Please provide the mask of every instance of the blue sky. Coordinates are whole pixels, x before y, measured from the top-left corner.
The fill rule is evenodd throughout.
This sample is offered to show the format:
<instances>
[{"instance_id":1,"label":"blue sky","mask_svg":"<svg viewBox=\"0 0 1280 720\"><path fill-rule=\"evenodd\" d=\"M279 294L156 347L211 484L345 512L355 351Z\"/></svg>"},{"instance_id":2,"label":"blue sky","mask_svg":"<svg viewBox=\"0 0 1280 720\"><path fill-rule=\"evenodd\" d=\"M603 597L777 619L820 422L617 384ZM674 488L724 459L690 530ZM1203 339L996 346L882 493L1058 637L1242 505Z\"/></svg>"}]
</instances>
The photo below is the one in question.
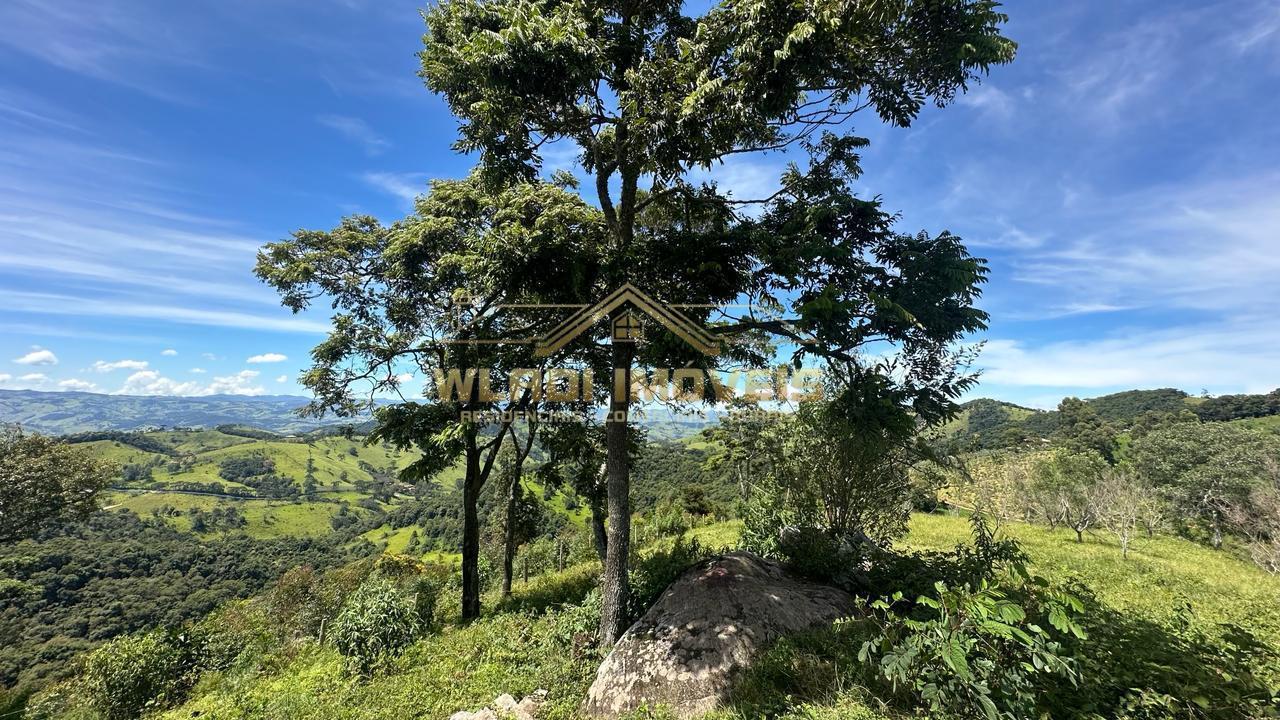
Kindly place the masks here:
<instances>
[{"instance_id":1,"label":"blue sky","mask_svg":"<svg viewBox=\"0 0 1280 720\"><path fill-rule=\"evenodd\" d=\"M323 312L294 317L251 274L255 249L300 227L328 228L353 211L394 219L431 177L462 177L472 162L451 152L455 121L414 75L421 31L416 3L387 0L231 0L191 3L131 0L6 0L0 14L0 388L77 389L140 394L301 393L295 379L328 322ZM1192 392L1258 392L1280 387L1280 5L1272 0L1235 0L1223 3L1094 0L1070 3L1011 2L1008 34L1021 43L1020 56L950 108L928 111L909 129L882 127L869 115L857 127L874 142L865 157L864 190L902 213L902 231L951 229L992 264L983 305L993 317L982 358L983 385L974 393L1044 407L1069 394L1091 396L1127 388L1176 386ZM769 188L785 155L737 160L714 173L722 184L745 194Z\"/></svg>"}]
</instances>

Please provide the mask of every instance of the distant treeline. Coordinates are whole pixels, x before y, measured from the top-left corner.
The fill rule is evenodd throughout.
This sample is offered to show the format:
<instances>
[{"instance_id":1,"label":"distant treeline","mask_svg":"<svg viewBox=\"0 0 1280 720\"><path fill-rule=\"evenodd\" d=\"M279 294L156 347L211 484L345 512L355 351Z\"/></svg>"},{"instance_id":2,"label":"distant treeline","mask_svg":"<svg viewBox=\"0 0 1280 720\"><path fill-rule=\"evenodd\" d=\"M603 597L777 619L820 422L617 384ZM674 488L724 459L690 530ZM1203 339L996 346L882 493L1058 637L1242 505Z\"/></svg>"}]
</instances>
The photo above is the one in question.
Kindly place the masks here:
<instances>
[{"instance_id":1,"label":"distant treeline","mask_svg":"<svg viewBox=\"0 0 1280 720\"><path fill-rule=\"evenodd\" d=\"M1195 398L1178 389L1167 388L1154 390L1132 390L1081 401L1103 422L1123 427L1150 421L1154 418L1185 413L1193 415L1202 422L1223 421L1280 415L1280 389L1264 394L1225 395L1217 397ZM961 449L989 449L1015 446L1031 440L1047 440L1059 431L1063 423L1061 411L1039 411L991 399L978 399L962 405L968 420L947 438Z\"/></svg>"},{"instance_id":2,"label":"distant treeline","mask_svg":"<svg viewBox=\"0 0 1280 720\"><path fill-rule=\"evenodd\" d=\"M114 441L146 452L167 455L176 455L175 450L157 439L141 431L92 431L68 435L63 438L69 443L85 443L99 441Z\"/></svg>"}]
</instances>

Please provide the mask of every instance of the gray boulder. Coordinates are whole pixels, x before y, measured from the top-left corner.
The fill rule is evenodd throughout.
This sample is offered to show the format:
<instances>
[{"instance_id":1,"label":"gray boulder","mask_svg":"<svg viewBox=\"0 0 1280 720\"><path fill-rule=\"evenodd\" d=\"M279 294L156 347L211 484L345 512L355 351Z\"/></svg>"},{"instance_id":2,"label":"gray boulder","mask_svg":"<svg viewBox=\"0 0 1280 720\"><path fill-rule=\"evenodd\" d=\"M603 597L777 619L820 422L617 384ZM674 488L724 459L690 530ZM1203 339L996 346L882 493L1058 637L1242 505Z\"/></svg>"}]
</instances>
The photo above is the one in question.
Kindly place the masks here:
<instances>
[{"instance_id":1,"label":"gray boulder","mask_svg":"<svg viewBox=\"0 0 1280 720\"><path fill-rule=\"evenodd\" d=\"M669 587L652 608L622 636L600 667L582 708L586 714L612 718L644 706L667 705L681 718L695 717L715 709L727 696L740 672L765 648L780 637L820 627L853 613L854 597L838 589L798 579L779 566L748 552L736 552L701 563L688 570Z\"/></svg>"}]
</instances>

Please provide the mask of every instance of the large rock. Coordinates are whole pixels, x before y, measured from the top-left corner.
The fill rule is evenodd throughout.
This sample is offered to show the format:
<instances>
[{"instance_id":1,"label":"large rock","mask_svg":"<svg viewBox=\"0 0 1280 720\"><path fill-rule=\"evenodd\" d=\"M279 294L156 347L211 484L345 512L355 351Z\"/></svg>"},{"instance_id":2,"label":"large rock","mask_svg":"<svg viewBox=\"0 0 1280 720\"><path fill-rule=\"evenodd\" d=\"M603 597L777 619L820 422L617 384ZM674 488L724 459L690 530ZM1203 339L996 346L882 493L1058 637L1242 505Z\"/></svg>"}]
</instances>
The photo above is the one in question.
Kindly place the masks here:
<instances>
[{"instance_id":1,"label":"large rock","mask_svg":"<svg viewBox=\"0 0 1280 720\"><path fill-rule=\"evenodd\" d=\"M599 669L582 709L591 716L612 717L649 705L667 704L682 718L695 717L714 709L727 695L738 675L761 651L778 638L822 626L853 613L854 598L837 589L793 577L776 564L747 552L737 552L701 563L685 572L644 616L624 634Z\"/></svg>"}]
</instances>

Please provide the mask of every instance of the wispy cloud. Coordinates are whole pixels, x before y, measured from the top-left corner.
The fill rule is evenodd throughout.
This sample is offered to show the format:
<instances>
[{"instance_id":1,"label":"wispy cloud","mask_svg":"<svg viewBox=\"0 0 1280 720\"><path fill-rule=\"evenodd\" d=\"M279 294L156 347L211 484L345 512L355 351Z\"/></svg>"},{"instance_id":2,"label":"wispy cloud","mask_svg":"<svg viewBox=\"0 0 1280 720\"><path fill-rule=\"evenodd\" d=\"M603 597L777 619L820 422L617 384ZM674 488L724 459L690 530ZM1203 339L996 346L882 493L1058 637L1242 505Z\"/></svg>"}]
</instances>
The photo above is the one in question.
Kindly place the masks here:
<instances>
[{"instance_id":1,"label":"wispy cloud","mask_svg":"<svg viewBox=\"0 0 1280 720\"><path fill-rule=\"evenodd\" d=\"M279 353L264 353L248 357L246 362L251 364L268 363L276 363L285 361L288 359L286 355Z\"/></svg>"},{"instance_id":2,"label":"wispy cloud","mask_svg":"<svg viewBox=\"0 0 1280 720\"><path fill-rule=\"evenodd\" d=\"M37 0L10 0L0 5L0 43L63 70L129 87L156 97L173 100L184 99L175 83L165 81L178 71L207 66L200 54L202 22L194 22L183 5L106 3L89 0L68 0L54 4Z\"/></svg>"},{"instance_id":3,"label":"wispy cloud","mask_svg":"<svg viewBox=\"0 0 1280 720\"><path fill-rule=\"evenodd\" d=\"M304 333L324 333L331 326L326 322L286 315L272 316L235 311L213 310L131 301L102 300L88 303L75 296L0 290L0 298L10 310L41 314L83 317L116 317L163 321L181 324Z\"/></svg>"},{"instance_id":4,"label":"wispy cloud","mask_svg":"<svg viewBox=\"0 0 1280 720\"><path fill-rule=\"evenodd\" d=\"M95 383L78 379L67 379L57 383L60 388L71 391L93 392L98 390L98 386Z\"/></svg>"},{"instance_id":5,"label":"wispy cloud","mask_svg":"<svg viewBox=\"0 0 1280 720\"><path fill-rule=\"evenodd\" d=\"M338 132L348 139L360 144L368 155L373 156L380 154L389 148L392 143L376 132L367 122L360 118L337 115L323 115L316 118L319 123Z\"/></svg>"},{"instance_id":6,"label":"wispy cloud","mask_svg":"<svg viewBox=\"0 0 1280 720\"><path fill-rule=\"evenodd\" d=\"M1216 384L1226 389L1262 392L1280 386L1280 347L1272 339L1280 336L1280 318L1265 316L1239 316L1226 321L1165 329L1133 331L1095 339L1071 340L1038 345L1015 339L993 339L986 344L977 365L983 369L983 385L1059 388L1137 388L1174 387L1193 389Z\"/></svg>"},{"instance_id":7,"label":"wispy cloud","mask_svg":"<svg viewBox=\"0 0 1280 720\"><path fill-rule=\"evenodd\" d=\"M422 173L367 172L362 175L362 179L371 186L383 192L400 199L405 207L411 208L416 198L427 192L427 175Z\"/></svg>"},{"instance_id":8,"label":"wispy cloud","mask_svg":"<svg viewBox=\"0 0 1280 720\"><path fill-rule=\"evenodd\" d=\"M175 349L169 348L161 351L161 355L168 357L176 356L179 354Z\"/></svg>"},{"instance_id":9,"label":"wispy cloud","mask_svg":"<svg viewBox=\"0 0 1280 720\"><path fill-rule=\"evenodd\" d=\"M1098 308L1109 311L1119 308L1172 308L1225 311L1273 306L1280 302L1280 252L1280 176L1267 175L1178 187L1157 187L1095 203L1092 216L1076 218L1081 225L1093 228L1070 241L1023 254L1014 261L1014 277L1022 282L1041 286L1047 290L1041 294L1053 307Z\"/></svg>"}]
</instances>

